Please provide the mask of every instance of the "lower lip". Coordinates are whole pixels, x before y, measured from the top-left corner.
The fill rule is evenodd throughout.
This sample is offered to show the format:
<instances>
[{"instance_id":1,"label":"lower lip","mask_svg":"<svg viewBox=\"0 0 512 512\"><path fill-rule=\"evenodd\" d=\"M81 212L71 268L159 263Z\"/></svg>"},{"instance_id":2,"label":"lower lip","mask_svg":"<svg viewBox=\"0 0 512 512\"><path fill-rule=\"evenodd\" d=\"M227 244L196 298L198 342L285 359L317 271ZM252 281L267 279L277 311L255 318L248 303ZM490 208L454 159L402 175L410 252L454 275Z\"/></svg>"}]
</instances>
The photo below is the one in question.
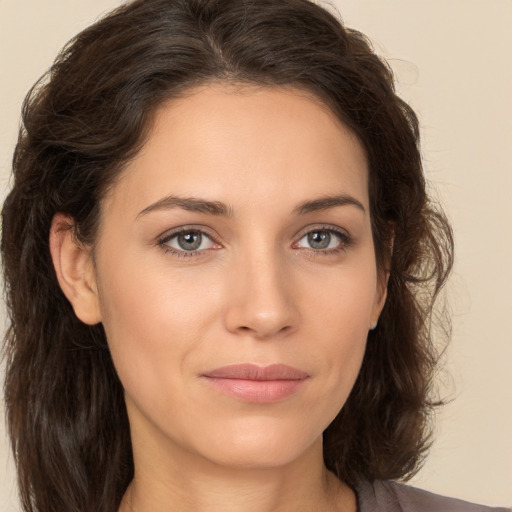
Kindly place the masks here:
<instances>
[{"instance_id":1,"label":"lower lip","mask_svg":"<svg viewBox=\"0 0 512 512\"><path fill-rule=\"evenodd\" d=\"M239 379L221 378L205 377L212 386L219 391L225 394L233 396L247 402L256 403L273 403L284 399L296 393L307 379L293 380L269 380L263 381Z\"/></svg>"}]
</instances>

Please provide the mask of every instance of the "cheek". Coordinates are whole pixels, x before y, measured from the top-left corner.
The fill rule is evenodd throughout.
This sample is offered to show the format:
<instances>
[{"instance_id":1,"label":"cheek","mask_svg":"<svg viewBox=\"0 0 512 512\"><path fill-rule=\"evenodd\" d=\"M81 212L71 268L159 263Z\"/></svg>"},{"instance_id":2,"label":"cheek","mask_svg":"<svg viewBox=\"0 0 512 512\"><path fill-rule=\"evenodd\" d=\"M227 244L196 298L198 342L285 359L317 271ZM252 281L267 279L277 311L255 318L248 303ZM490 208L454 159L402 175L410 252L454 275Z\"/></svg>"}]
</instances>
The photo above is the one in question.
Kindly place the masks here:
<instances>
[{"instance_id":1,"label":"cheek","mask_svg":"<svg viewBox=\"0 0 512 512\"><path fill-rule=\"evenodd\" d=\"M305 295L304 303L301 307L310 322L317 330L317 336L321 343L325 342L325 351L330 352L343 351L345 343L350 346L352 342L357 344L361 339L366 339L372 315L377 299L377 283L375 265L372 258L368 258L368 263L363 256L358 262L334 269L330 269L324 274L318 272L314 280L309 278L309 285L301 284L300 288L309 289L313 292Z\"/></svg>"},{"instance_id":2,"label":"cheek","mask_svg":"<svg viewBox=\"0 0 512 512\"><path fill-rule=\"evenodd\" d=\"M180 331L184 337L194 332L199 319L205 319L208 315L208 308L215 304L215 290L202 284L205 280L200 270L193 273L171 268L166 264L166 260L157 253L158 258L146 253L127 250L127 255L114 260L105 255L102 267L108 271L99 272L100 304L104 323L111 334L112 343L121 336L125 339L138 339L143 347L151 340L155 343L179 342L175 335Z\"/></svg>"},{"instance_id":3,"label":"cheek","mask_svg":"<svg viewBox=\"0 0 512 512\"><path fill-rule=\"evenodd\" d=\"M127 258L111 261L105 260L104 265L110 271L102 274L99 284L103 322L114 364L125 389L129 394L153 396L160 386L179 386L179 377L191 362L191 354L200 354L207 338L206 333L217 316L215 308L218 303L214 292L198 288L197 284L204 280L199 278L192 283L184 273L171 272L166 268L145 264L143 260L131 260Z\"/></svg>"},{"instance_id":4,"label":"cheek","mask_svg":"<svg viewBox=\"0 0 512 512\"><path fill-rule=\"evenodd\" d=\"M310 283L310 289L315 293L308 294L303 301L301 308L307 316L304 326L306 330L301 338L306 346L313 366L319 370L318 386L315 390L315 400L309 405L319 413L315 416L324 420L323 429L331 422L345 403L358 375L364 355L370 320L376 294L376 281L373 260L369 259L369 264L346 267L336 272L331 272L315 284Z\"/></svg>"}]
</instances>

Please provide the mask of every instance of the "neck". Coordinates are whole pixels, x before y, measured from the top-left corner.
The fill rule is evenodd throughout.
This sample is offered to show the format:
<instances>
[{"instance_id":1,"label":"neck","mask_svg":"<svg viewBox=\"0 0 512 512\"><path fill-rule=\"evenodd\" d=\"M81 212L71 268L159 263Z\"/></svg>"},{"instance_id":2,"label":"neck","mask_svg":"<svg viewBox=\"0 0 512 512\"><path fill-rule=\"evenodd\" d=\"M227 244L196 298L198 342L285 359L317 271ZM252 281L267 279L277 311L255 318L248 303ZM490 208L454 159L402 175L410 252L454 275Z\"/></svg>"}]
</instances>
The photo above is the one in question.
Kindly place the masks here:
<instances>
[{"instance_id":1,"label":"neck","mask_svg":"<svg viewBox=\"0 0 512 512\"><path fill-rule=\"evenodd\" d=\"M220 466L193 454L172 450L172 456L161 451L158 458L151 457L151 451L134 449L135 475L123 499L119 512L169 512L177 510L187 512L307 512L333 511L356 512L355 494L324 467L322 453L322 443L319 439L300 459L284 466L267 468L245 468Z\"/></svg>"}]
</instances>

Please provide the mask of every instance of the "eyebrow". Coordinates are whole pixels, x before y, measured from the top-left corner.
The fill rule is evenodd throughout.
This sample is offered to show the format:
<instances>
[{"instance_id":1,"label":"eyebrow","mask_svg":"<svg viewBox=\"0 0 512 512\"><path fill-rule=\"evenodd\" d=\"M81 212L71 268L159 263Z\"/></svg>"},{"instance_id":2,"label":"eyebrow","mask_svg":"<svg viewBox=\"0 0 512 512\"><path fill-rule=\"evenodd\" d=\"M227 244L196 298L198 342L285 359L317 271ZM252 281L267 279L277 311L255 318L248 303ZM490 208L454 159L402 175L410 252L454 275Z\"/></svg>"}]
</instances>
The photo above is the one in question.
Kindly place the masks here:
<instances>
[{"instance_id":1,"label":"eyebrow","mask_svg":"<svg viewBox=\"0 0 512 512\"><path fill-rule=\"evenodd\" d=\"M203 199L191 197L179 197L174 195L170 195L159 200L143 209L137 216L138 218L154 211L165 210L176 208L180 208L189 211L214 215L219 216L232 216L232 208L220 201L211 201ZM304 215L310 213L329 209L341 206L355 206L364 213L367 213L361 202L353 197L348 195L343 194L341 195L326 196L304 202L295 207L292 213L296 215Z\"/></svg>"},{"instance_id":2,"label":"eyebrow","mask_svg":"<svg viewBox=\"0 0 512 512\"><path fill-rule=\"evenodd\" d=\"M171 195L161 199L145 208L136 216L138 218L151 212L159 210L167 210L175 208L179 208L190 211L221 216L228 216L232 214L231 208L219 201L212 201L191 197L179 197Z\"/></svg>"},{"instance_id":3,"label":"eyebrow","mask_svg":"<svg viewBox=\"0 0 512 512\"><path fill-rule=\"evenodd\" d=\"M300 215L304 215L308 213L334 208L340 206L354 206L361 210L364 213L366 213L366 209L360 201L349 195L342 194L340 195L329 195L301 203L294 209L293 213Z\"/></svg>"}]
</instances>

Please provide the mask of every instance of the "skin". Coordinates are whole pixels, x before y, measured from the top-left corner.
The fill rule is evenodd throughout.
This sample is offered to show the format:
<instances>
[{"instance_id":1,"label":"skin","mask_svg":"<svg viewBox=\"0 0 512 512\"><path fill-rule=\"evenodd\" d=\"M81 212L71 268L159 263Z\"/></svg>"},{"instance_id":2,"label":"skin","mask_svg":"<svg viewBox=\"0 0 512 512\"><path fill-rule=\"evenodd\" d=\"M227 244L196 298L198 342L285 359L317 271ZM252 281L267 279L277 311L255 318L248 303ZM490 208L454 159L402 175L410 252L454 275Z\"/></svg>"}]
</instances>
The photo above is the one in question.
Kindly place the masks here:
<instances>
[{"instance_id":1,"label":"skin","mask_svg":"<svg viewBox=\"0 0 512 512\"><path fill-rule=\"evenodd\" d=\"M322 432L342 408L360 370L368 331L378 318L385 300L386 276L377 271L370 223L367 158L357 138L313 96L294 89L242 87L217 84L193 90L185 97L171 101L158 110L145 147L126 168L102 204L100 229L94 249L81 246L62 225L73 221L60 214L55 216L50 239L53 259L61 287L81 320L90 324L102 321L116 368L124 386L135 460L135 477L124 498L120 511L296 512L356 510L355 494L325 468L322 457ZM273 403L252 403L220 392L201 376L209 370L233 363L288 364L310 375L295 393ZM193 211L165 199L171 197L223 202L226 212ZM204 232L200 249L186 252L172 231L178 228ZM308 232L330 238L328 249L313 245ZM317 202L337 195L337 201Z\"/></svg>"}]
</instances>

